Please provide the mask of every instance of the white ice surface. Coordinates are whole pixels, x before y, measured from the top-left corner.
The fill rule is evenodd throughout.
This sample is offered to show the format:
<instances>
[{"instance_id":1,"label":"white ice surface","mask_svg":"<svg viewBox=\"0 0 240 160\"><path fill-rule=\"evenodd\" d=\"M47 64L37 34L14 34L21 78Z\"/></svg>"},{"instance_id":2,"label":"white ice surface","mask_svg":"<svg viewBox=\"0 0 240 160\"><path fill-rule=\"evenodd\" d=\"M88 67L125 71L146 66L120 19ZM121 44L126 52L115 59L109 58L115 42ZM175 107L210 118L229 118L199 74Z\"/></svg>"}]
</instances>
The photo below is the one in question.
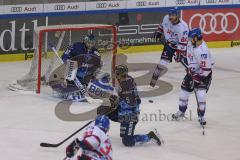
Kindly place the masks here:
<instances>
[{"instance_id":1,"label":"white ice surface","mask_svg":"<svg viewBox=\"0 0 240 160\"><path fill-rule=\"evenodd\" d=\"M240 100L239 96L240 88L240 53L239 48L227 48L225 49L211 49L216 62L212 84L208 95L206 116L207 120L206 135L202 136L200 127L197 121L196 110L196 104L192 95L189 104L189 109L192 109L192 121L173 122L165 121L157 121L148 122L140 121L136 129L136 133L146 133L152 129L157 128L165 141L165 145L161 147L151 144L127 148L122 145L119 136L119 124L112 122L110 134L113 144L114 160L154 160L158 159L165 160L240 160ZM51 97L47 97L45 94L39 95L26 93L26 94L9 91L6 88L9 83L25 74L28 68L29 63L23 62L16 62L12 63L0 63L0 70L0 160L12 159L25 160L58 160L63 159L64 155L65 147L69 142L58 148L40 148L39 142L48 142L57 143L79 128L87 122L65 122L60 120L55 116L54 109L59 100ZM176 112L178 108L178 95L181 82L184 75L184 70L177 64L174 63L169 65L169 72L161 79L171 83L174 87L170 93L162 96L150 98L143 98L141 107L142 114L153 113L157 113L160 109L163 113L168 114ZM149 53L138 55L129 55L129 62L158 62L161 53ZM79 112L83 106L75 105L71 110ZM148 99L152 99L155 103L149 103Z\"/></svg>"}]
</instances>

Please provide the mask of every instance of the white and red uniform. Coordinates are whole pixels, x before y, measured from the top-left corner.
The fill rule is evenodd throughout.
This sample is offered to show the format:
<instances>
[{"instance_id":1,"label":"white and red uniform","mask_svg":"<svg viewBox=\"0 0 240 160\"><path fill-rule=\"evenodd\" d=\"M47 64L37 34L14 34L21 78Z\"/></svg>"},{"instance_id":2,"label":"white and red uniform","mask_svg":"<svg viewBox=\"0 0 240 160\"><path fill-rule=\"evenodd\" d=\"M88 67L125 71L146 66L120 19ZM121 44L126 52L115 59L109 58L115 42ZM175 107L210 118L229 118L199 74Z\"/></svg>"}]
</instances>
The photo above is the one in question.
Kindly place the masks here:
<instances>
[{"instance_id":1,"label":"white and red uniform","mask_svg":"<svg viewBox=\"0 0 240 160\"><path fill-rule=\"evenodd\" d=\"M82 151L81 155L77 155L70 159L68 160L77 160L82 159L79 157L83 156L89 160L112 160L112 148L110 140L107 134L97 126L92 126L87 127L83 137L82 140L86 144L92 149L90 150L82 150ZM79 140L81 139L79 138L78 138Z\"/></svg>"},{"instance_id":2,"label":"white and red uniform","mask_svg":"<svg viewBox=\"0 0 240 160\"><path fill-rule=\"evenodd\" d=\"M184 114L186 110L188 105L188 100L191 92L195 90L199 106L198 111L198 113L200 117L204 117L205 113L206 106L207 92L210 86L212 78L212 70L214 62L209 50L205 42L203 40L200 46L194 47L191 42L188 43L187 50L187 59L189 72L186 75L182 83L181 88L179 102L179 110Z\"/></svg>"},{"instance_id":3,"label":"white and red uniform","mask_svg":"<svg viewBox=\"0 0 240 160\"><path fill-rule=\"evenodd\" d=\"M191 70L193 73L197 74L202 77L207 77L212 71L213 66L214 62L212 55L211 55L206 43L203 40L202 43L199 47L194 48L192 44L188 44L188 48L187 55L188 66Z\"/></svg>"},{"instance_id":4,"label":"white and red uniform","mask_svg":"<svg viewBox=\"0 0 240 160\"><path fill-rule=\"evenodd\" d=\"M184 22L181 18L179 23L173 25L169 19L169 15L166 15L163 20L160 24L158 28L158 30L159 32L164 34L166 40L169 46L172 48L183 52L186 51L187 47L188 39L188 33L189 31L188 26L185 21Z\"/></svg>"}]
</instances>

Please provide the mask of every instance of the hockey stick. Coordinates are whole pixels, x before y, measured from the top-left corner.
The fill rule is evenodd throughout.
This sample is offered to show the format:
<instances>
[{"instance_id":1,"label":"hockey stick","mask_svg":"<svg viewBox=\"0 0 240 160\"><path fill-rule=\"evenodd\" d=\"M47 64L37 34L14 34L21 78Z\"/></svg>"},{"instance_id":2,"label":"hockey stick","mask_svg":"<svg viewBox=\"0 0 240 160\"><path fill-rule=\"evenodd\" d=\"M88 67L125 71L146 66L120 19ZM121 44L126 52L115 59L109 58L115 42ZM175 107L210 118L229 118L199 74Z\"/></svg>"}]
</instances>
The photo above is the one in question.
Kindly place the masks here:
<instances>
[{"instance_id":1,"label":"hockey stick","mask_svg":"<svg viewBox=\"0 0 240 160\"><path fill-rule=\"evenodd\" d=\"M183 58L182 59L181 57L180 62L186 69L189 69L187 64L184 63ZM199 104L196 92L195 88L194 90L194 94L196 99L197 105L198 109L199 108ZM162 43L160 44L166 45L166 41L165 41L162 39L158 40ZM201 124L202 128L203 129L202 134L205 135L205 128L203 124Z\"/></svg>"},{"instance_id":2,"label":"hockey stick","mask_svg":"<svg viewBox=\"0 0 240 160\"><path fill-rule=\"evenodd\" d=\"M82 127L73 133L62 141L58 143L54 144L48 143L43 143L45 142L40 143L40 146L43 147L49 147L54 148L58 147L71 138L79 132L89 125L93 122L95 121L93 120L92 120L87 123ZM106 112L103 114L99 113L102 115L108 115L114 111L115 111L116 107L114 110L113 107L110 111Z\"/></svg>"},{"instance_id":3,"label":"hockey stick","mask_svg":"<svg viewBox=\"0 0 240 160\"><path fill-rule=\"evenodd\" d=\"M55 55L53 58L51 58L50 64L47 69L46 74L45 72L46 81L49 81L50 74L53 68L54 63L54 59ZM60 35L57 45L55 49L56 49L56 53L57 52L59 51L62 44L63 40L65 36L65 31L63 32L61 32ZM57 55L58 57L58 54Z\"/></svg>"},{"instance_id":4,"label":"hockey stick","mask_svg":"<svg viewBox=\"0 0 240 160\"><path fill-rule=\"evenodd\" d=\"M199 108L199 104L196 92L195 88L194 90L195 98L196 98L197 104L198 110ZM200 124L202 128L202 135L205 135L205 128L203 124L201 122Z\"/></svg>"},{"instance_id":5,"label":"hockey stick","mask_svg":"<svg viewBox=\"0 0 240 160\"><path fill-rule=\"evenodd\" d=\"M94 121L92 120L90 121L82 127L73 133L65 139L62 141L56 144L46 143L42 142L44 143L40 143L40 146L43 147L50 147L54 148L58 147L71 138L86 127Z\"/></svg>"},{"instance_id":6,"label":"hockey stick","mask_svg":"<svg viewBox=\"0 0 240 160\"><path fill-rule=\"evenodd\" d=\"M196 89L194 89L194 94L195 96L198 109L199 109L199 102L197 96ZM182 58L180 62L186 69L189 69L187 65L188 64L185 64L182 60ZM202 127L203 131L202 129L202 135L205 135L205 128L203 124L201 123L200 123Z\"/></svg>"}]
</instances>

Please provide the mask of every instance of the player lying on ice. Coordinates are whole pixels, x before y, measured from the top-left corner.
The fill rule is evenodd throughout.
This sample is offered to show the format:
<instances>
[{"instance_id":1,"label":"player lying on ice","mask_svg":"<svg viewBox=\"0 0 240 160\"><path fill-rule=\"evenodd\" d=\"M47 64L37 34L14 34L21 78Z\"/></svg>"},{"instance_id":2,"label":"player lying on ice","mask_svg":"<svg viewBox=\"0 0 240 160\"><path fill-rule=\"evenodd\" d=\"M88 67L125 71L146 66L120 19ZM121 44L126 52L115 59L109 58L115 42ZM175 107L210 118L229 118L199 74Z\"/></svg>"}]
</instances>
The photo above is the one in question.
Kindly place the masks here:
<instances>
[{"instance_id":1,"label":"player lying on ice","mask_svg":"<svg viewBox=\"0 0 240 160\"><path fill-rule=\"evenodd\" d=\"M110 140L108 135L107 134L108 131L110 127L109 117L102 115L96 117L95 122L95 123L87 127L85 131L84 136L81 138L76 138L66 149L66 156L68 160L112 160L112 148Z\"/></svg>"},{"instance_id":2,"label":"player lying on ice","mask_svg":"<svg viewBox=\"0 0 240 160\"><path fill-rule=\"evenodd\" d=\"M136 135L134 134L135 128L138 122L138 117L140 113L139 104L140 106L141 101L140 97L139 97L135 82L133 78L129 75L128 74L128 70L127 66L123 65L118 65L115 69L115 76L118 82L118 95L111 95L110 98L110 104L108 105L102 104L102 106L99 106L105 109L103 113L108 113L106 114L112 121L119 122L120 124L120 136L122 140L123 145L131 147L137 145L135 144L140 144L147 143L153 140L159 145L161 145L161 141L157 132L157 130L149 132L148 134Z\"/></svg>"},{"instance_id":3,"label":"player lying on ice","mask_svg":"<svg viewBox=\"0 0 240 160\"><path fill-rule=\"evenodd\" d=\"M92 79L93 80L94 80L101 69L102 65L101 57L99 53L97 48L95 46L95 39L94 35L90 34L90 35L85 36L82 42L77 42L72 45L66 49L62 56L62 59L66 66L65 83L54 85L56 84L52 85L51 86L55 92L56 90L58 94L59 95L63 98L75 101L86 101L85 97L86 87Z\"/></svg>"},{"instance_id":4,"label":"player lying on ice","mask_svg":"<svg viewBox=\"0 0 240 160\"><path fill-rule=\"evenodd\" d=\"M185 21L183 21L180 17L180 11L176 8L169 10L167 15L164 17L157 30L154 34L154 39L155 37L156 41L160 41L164 46L164 47L159 64L157 66L154 71L150 84L150 86L154 87L155 86L158 79L158 78L167 72L167 65L172 62L173 56L176 62L180 62L182 59L182 57L186 56L187 45L188 41L188 34L189 30L187 25Z\"/></svg>"},{"instance_id":5,"label":"player lying on ice","mask_svg":"<svg viewBox=\"0 0 240 160\"><path fill-rule=\"evenodd\" d=\"M190 31L188 36L189 38L189 42L187 48L187 67L186 72L187 71L186 75L182 83L181 88L179 100L179 111L175 114L172 115L173 118L178 120L180 118L184 117L184 115L187 109L188 105L188 100L191 92L195 91L198 103L199 108L197 108L198 115L199 121L201 125L206 125L206 121L204 117L205 116L206 104L207 93L211 83L212 77L213 60L207 45L203 39L203 37L200 29L199 28L195 28Z\"/></svg>"}]
</instances>

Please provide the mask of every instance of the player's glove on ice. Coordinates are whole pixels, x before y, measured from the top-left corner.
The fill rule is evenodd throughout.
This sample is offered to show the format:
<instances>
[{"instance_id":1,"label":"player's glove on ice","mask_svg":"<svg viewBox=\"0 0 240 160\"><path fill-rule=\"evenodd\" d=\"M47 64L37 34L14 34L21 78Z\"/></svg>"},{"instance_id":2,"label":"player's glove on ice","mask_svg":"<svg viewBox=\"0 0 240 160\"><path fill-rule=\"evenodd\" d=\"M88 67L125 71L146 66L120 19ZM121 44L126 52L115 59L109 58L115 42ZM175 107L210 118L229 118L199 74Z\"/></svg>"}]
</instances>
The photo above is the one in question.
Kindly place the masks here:
<instances>
[{"instance_id":1,"label":"player's glove on ice","mask_svg":"<svg viewBox=\"0 0 240 160\"><path fill-rule=\"evenodd\" d=\"M80 147L79 144L80 141L77 139L75 139L70 145L66 147L66 155L68 158L72 158Z\"/></svg>"}]
</instances>

